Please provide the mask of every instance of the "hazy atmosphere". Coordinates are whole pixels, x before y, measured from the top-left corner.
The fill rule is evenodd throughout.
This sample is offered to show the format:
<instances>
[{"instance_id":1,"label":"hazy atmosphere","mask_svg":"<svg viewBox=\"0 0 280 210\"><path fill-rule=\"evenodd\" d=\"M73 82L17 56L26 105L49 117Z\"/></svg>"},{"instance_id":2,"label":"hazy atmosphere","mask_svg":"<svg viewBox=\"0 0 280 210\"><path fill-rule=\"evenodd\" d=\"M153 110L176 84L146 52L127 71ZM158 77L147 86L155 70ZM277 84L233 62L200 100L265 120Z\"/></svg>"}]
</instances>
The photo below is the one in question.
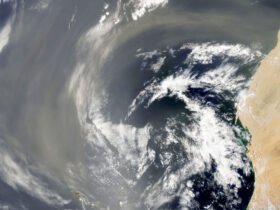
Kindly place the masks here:
<instances>
[{"instance_id":1,"label":"hazy atmosphere","mask_svg":"<svg viewBox=\"0 0 280 210\"><path fill-rule=\"evenodd\" d=\"M248 151L253 133L244 114L240 121L236 114L250 95L250 83L262 61L276 45L278 32L280 28L280 0L118 0L112 1L88 0L0 0L0 209L18 210L59 209L110 209L114 210L177 209L246 209L257 186L255 182L254 161ZM280 200L275 192L276 199L270 200L272 194L262 194L263 203L261 208L251 203L251 209L280 209ZM271 91L257 99L264 101L280 95L272 94L280 80L275 79ZM279 69L265 79L272 79ZM279 187L280 181L277 177L274 181ZM277 123L273 129L278 130ZM280 57L279 52L275 59Z\"/></svg>"}]
</instances>

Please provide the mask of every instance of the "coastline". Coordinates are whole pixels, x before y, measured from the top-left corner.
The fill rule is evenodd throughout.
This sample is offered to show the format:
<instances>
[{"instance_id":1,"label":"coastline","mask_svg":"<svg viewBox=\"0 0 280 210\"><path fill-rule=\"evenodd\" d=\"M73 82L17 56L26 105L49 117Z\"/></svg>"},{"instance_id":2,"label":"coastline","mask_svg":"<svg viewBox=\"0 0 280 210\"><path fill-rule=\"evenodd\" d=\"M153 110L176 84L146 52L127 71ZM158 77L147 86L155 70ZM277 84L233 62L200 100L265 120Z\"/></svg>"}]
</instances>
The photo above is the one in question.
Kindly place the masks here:
<instances>
[{"instance_id":1,"label":"coastline","mask_svg":"<svg viewBox=\"0 0 280 210\"><path fill-rule=\"evenodd\" d=\"M276 46L262 61L256 73L253 78L249 88L249 96L242 105L238 107L237 115L240 119L242 123L250 132L252 136L251 143L248 148L249 149L248 154L253 164L255 175L255 189L248 209L260 210L263 209L280 209L280 128L280 30L278 36L278 42Z\"/></svg>"}]
</instances>

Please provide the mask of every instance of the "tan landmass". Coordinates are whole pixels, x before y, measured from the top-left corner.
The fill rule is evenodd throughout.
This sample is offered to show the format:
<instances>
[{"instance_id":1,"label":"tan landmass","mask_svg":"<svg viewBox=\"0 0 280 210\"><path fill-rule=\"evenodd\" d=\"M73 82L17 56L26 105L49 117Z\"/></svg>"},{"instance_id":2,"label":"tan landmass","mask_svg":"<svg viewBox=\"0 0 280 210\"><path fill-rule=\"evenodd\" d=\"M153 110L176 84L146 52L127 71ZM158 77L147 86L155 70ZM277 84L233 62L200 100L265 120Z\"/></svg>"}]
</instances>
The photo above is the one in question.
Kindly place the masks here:
<instances>
[{"instance_id":1,"label":"tan landmass","mask_svg":"<svg viewBox=\"0 0 280 210\"><path fill-rule=\"evenodd\" d=\"M279 30L278 39L278 44L262 61L259 68L254 76L249 89L250 94L243 105L239 109L237 114L245 127L247 127L252 135L251 145L249 147L249 156L252 160L255 172L256 181L255 182L255 190L250 205L249 209L259 210L280 209L280 32Z\"/></svg>"}]
</instances>

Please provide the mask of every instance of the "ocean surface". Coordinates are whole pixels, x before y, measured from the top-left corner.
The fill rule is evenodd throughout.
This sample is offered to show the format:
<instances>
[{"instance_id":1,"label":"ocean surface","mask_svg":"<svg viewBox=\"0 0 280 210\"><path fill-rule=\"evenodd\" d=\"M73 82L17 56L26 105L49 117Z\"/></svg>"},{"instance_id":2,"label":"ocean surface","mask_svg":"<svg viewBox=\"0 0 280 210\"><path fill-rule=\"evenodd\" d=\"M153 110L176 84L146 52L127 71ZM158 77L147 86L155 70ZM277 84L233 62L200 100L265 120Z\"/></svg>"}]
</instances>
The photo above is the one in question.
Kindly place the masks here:
<instances>
[{"instance_id":1,"label":"ocean surface","mask_svg":"<svg viewBox=\"0 0 280 210\"><path fill-rule=\"evenodd\" d=\"M254 189L254 173L252 164L246 153L251 135L236 116L237 107L244 99L250 80L263 57L275 46L280 17L280 2L276 0L188 0L184 1L158 0L117 0L113 1L89 0L0 0L0 209L44 209L110 209L114 210L175 209L246 209Z\"/></svg>"}]
</instances>

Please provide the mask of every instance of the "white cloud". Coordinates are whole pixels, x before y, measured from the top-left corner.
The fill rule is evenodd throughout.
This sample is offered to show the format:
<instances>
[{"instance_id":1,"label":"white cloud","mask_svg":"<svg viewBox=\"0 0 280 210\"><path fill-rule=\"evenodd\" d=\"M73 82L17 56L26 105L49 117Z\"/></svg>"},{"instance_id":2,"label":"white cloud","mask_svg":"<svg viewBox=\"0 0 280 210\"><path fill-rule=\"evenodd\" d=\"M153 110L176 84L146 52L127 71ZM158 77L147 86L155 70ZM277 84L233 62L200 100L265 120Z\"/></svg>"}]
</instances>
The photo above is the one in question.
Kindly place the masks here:
<instances>
[{"instance_id":1,"label":"white cloud","mask_svg":"<svg viewBox=\"0 0 280 210\"><path fill-rule=\"evenodd\" d=\"M17 158L21 161L15 160L17 159L11 155L12 151L6 146L2 139L0 141L0 176L2 180L15 190L22 189L32 196L33 196L51 205L58 205L60 206L69 203L69 201L65 200L59 195L49 189L47 184L42 181L36 176L33 175L30 170L28 164L23 156Z\"/></svg>"},{"instance_id":2,"label":"white cloud","mask_svg":"<svg viewBox=\"0 0 280 210\"><path fill-rule=\"evenodd\" d=\"M9 42L11 30L11 24L9 21L0 32L0 53L2 52Z\"/></svg>"},{"instance_id":3,"label":"white cloud","mask_svg":"<svg viewBox=\"0 0 280 210\"><path fill-rule=\"evenodd\" d=\"M207 42L208 43L197 44L193 43L187 44L182 46L181 49L183 49L187 48L192 50L186 61L186 63L191 63L195 64L199 63L204 64L210 64L213 62L213 58L216 56L224 57L224 56L236 58L240 58L245 61L249 62L261 56L261 52L259 51L252 51L251 49L240 44L222 44Z\"/></svg>"},{"instance_id":4,"label":"white cloud","mask_svg":"<svg viewBox=\"0 0 280 210\"><path fill-rule=\"evenodd\" d=\"M151 12L157 9L157 8L166 6L168 2L168 0L132 0L128 3L132 4L134 9L133 10L131 15L133 20L137 20L143 16L148 12Z\"/></svg>"},{"instance_id":5,"label":"white cloud","mask_svg":"<svg viewBox=\"0 0 280 210\"><path fill-rule=\"evenodd\" d=\"M201 105L199 101L191 99L185 93L190 87L195 88L211 88L211 90L218 94L226 90L233 92L239 92L246 81L242 76L235 76L239 67L229 63L220 65L220 66L206 72L199 77L196 77L192 74L191 69L185 69L161 79L153 79L147 83L146 87L140 92L132 102L129 108L128 117L141 105L147 108L154 102L166 97L172 96L184 103L186 108L192 112L192 118L195 122L188 126L183 126L183 131L186 137L179 137L175 134L174 127L178 122L174 119L170 119L166 125L165 129L167 136L161 142L161 144L170 144L180 142L184 145L185 150L189 156L188 162L180 169L176 172L170 173L166 172L159 181L150 188L142 198L146 198L146 204L151 207L156 208L167 202L172 200L176 193L172 193L174 188L181 189L177 194L181 197L181 205L186 208L190 208L193 201L194 194L191 182L184 186L185 180L188 180L190 176L201 173L209 169L213 160L217 163L217 168L214 174L214 178L216 182L223 187L224 191L231 193L236 198L238 198L237 191L241 184L242 177L237 172L236 168L242 168L245 173L249 174L251 169L250 164L243 160L244 149L236 139L233 128L218 118L214 109L210 107ZM211 64L214 56L231 57L239 59L244 63L259 58L260 54L249 49L241 45L233 45L215 44L212 46L208 44L194 44L188 46L194 50L188 57L188 62L194 64L198 63ZM139 54L144 60L162 56L162 53L158 50ZM172 155L165 153L160 156L162 164L168 167ZM194 143L190 144L188 139L192 139ZM188 45L184 45L181 49L183 49ZM235 189L230 187L235 185Z\"/></svg>"},{"instance_id":6,"label":"white cloud","mask_svg":"<svg viewBox=\"0 0 280 210\"><path fill-rule=\"evenodd\" d=\"M94 174L98 174L99 182L108 184L112 181L108 171L112 170L115 175L124 179L129 184L131 180L124 177L118 170L117 164L121 164L125 167L137 167L136 178L141 177L150 163L155 157L155 151L147 149L151 126L147 125L139 128L121 122L113 124L101 111L107 102L106 93L98 92L99 87L98 74L109 55L114 48L115 42L120 35L121 28L124 18L122 13L125 6L131 6L133 12L128 14L133 20L137 20L145 14L167 4L168 0L134 0L125 5L119 3L116 11L102 17L100 21L82 37L78 45L79 53L87 52L88 56L80 58L69 85L69 92L74 97L81 126L85 134L87 144L104 150L106 162L102 163L98 171L93 163L91 167ZM181 141L187 153L193 157L189 163L176 172L169 173L168 169L159 181L147 187L148 196L144 196L148 206L156 207L171 199L170 192L174 192L175 188L180 187L183 205L188 206L193 199L194 194L191 181L187 182L187 186L183 186L183 181L193 174L203 172L210 164L213 158L218 164L215 180L227 190L228 184L234 183L240 187L240 176L234 171L234 167L249 167L241 161L242 148L232 140L234 131L216 117L213 109L202 107L198 102L187 97L184 93L189 87L201 87L212 86L217 91L227 89L231 91L239 88L239 84L243 81L242 77L232 78L237 69L234 65L222 65L197 79L192 76L189 69L184 70L180 73L169 76L162 80L151 80L132 102L128 112L128 116L141 105L147 107L155 101L165 97L169 94L184 102L186 107L195 113L196 124L189 129L184 130L186 137L195 139L197 144L191 145L184 139L180 139L168 123L164 129L169 135L160 143L169 145ZM198 62L208 64L213 61L214 56L220 56L237 57L249 61L255 58L249 48L239 45L205 43L184 45L181 49L188 47L193 50L187 59L194 64ZM153 70L158 71L164 63L166 58L156 50L151 52L139 53L137 57L150 58L161 56L151 66ZM167 168L171 161L173 154L167 152L160 154L160 160ZM114 147L122 159L118 161L110 145ZM170 50L173 55L175 50ZM229 179L224 179L227 174Z\"/></svg>"}]
</instances>

